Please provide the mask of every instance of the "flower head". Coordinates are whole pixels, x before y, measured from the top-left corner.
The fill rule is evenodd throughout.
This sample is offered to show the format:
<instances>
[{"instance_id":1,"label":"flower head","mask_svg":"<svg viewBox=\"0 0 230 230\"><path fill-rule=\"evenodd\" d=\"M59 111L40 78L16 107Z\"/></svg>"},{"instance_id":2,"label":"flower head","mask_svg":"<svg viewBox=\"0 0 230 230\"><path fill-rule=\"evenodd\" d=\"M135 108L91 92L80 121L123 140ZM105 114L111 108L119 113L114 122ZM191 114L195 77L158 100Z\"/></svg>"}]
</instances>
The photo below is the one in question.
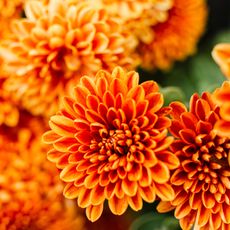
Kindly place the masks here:
<instances>
[{"instance_id":1,"label":"flower head","mask_svg":"<svg viewBox=\"0 0 230 230\"><path fill-rule=\"evenodd\" d=\"M122 34L122 30L118 20L108 16L105 10L95 8L88 3L83 1L74 4L70 1L56 0L51 0L47 3L42 1L30 0L25 6L25 10L26 18L16 20L12 26L12 33L9 39L6 39L0 50L4 58L6 70L10 75L7 81L7 90L13 92L18 100L20 100L23 107L31 112L35 115L39 115L43 114L48 116L55 113L58 108L59 102L59 97L70 93L70 89L78 80L83 73L92 76L100 69L112 70L117 63L126 68L135 67L137 63L133 57L133 47L126 40L126 35Z\"/></svg>"},{"instance_id":2,"label":"flower head","mask_svg":"<svg viewBox=\"0 0 230 230\"><path fill-rule=\"evenodd\" d=\"M212 55L217 64L219 65L222 71L226 77L230 79L230 44L226 43L222 43L224 44L219 44L215 46L212 52Z\"/></svg>"},{"instance_id":3,"label":"flower head","mask_svg":"<svg viewBox=\"0 0 230 230\"><path fill-rule=\"evenodd\" d=\"M153 202L157 196L163 200L171 200L174 196L174 192L168 182L170 177L170 170L178 167L178 159L167 149L174 139L167 136L167 129L170 125L170 119L166 117L168 109L163 107L163 96L159 93L157 84L152 80L138 85L139 76L135 71L127 72L117 66L111 73L104 71L99 71L93 80L86 76L82 77L75 89L75 96L64 98L63 107L58 114L50 118L50 129L43 137L45 142L54 146L48 153L48 159L56 164L61 171L60 178L67 183L64 190L64 194L68 199L77 198L79 207L86 208L86 216L92 221L98 220L103 210L103 204L107 199L110 210L117 215L124 213L129 205L134 210L141 210L143 200Z\"/></svg>"},{"instance_id":4,"label":"flower head","mask_svg":"<svg viewBox=\"0 0 230 230\"><path fill-rule=\"evenodd\" d=\"M76 216L74 206L67 202L62 195L62 184L58 176L58 171L50 162L46 160L46 146L42 145L40 141L40 136L37 132L44 124L33 118L28 121L28 115L26 120L27 124L16 129L0 126L0 204L1 208L0 217L0 230L24 229L45 230L53 230L57 229L64 230L72 230L74 226L78 226L78 229L83 229L83 224L81 216ZM28 124L32 126L32 129L25 128Z\"/></svg>"},{"instance_id":5,"label":"flower head","mask_svg":"<svg viewBox=\"0 0 230 230\"><path fill-rule=\"evenodd\" d=\"M154 38L154 30L152 30L152 26L156 25L157 23L161 23L167 20L168 16L168 12L170 8L171 8L173 4L173 0L98 0L90 1L94 2L98 7L98 5L107 9L110 14L122 20L125 32L134 35L133 39L137 39L137 43L141 41L142 42L148 44L152 42Z\"/></svg>"},{"instance_id":6,"label":"flower head","mask_svg":"<svg viewBox=\"0 0 230 230\"><path fill-rule=\"evenodd\" d=\"M154 32L154 40L149 44L140 43L138 50L142 60L142 67L144 68L151 69L155 68L166 69L172 65L174 61L183 60L188 56L194 53L196 49L196 45L205 28L207 12L206 0L174 0L173 6L169 11L169 15L166 21L162 23L159 23L152 27L152 29Z\"/></svg>"},{"instance_id":7,"label":"flower head","mask_svg":"<svg viewBox=\"0 0 230 230\"><path fill-rule=\"evenodd\" d=\"M194 229L199 229L204 230L208 229L213 230L229 229L230 219L230 168L227 159L230 149L230 141L229 137L220 137L215 130L215 124L219 121L220 117L219 108L212 99L212 95L205 93L200 98L196 93L191 98L189 112L184 105L178 102L174 102L170 105L172 109L172 121L171 132L176 139L171 147L173 152L177 155L180 161L180 167L172 174L171 181L173 187L175 191L175 199L171 202L161 202L158 207L158 211L162 212L175 209L175 216L179 219L182 229L190 229L194 225Z\"/></svg>"}]
</instances>

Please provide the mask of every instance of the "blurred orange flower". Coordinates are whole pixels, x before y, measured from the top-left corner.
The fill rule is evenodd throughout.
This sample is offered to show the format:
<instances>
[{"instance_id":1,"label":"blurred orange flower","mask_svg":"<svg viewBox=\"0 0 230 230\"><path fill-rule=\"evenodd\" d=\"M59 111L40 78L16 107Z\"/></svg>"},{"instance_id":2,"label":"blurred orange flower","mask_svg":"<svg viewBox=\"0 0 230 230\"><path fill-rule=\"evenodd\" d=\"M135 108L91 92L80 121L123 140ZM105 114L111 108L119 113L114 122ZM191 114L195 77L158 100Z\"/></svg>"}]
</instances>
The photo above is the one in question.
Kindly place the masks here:
<instances>
[{"instance_id":1,"label":"blurred orange flower","mask_svg":"<svg viewBox=\"0 0 230 230\"><path fill-rule=\"evenodd\" d=\"M158 68L163 69L168 69L172 65L174 61L183 60L188 56L193 54L196 50L196 45L204 30L206 24L207 10L206 0L174 0L173 6L169 11L169 15L167 20L163 23L159 23L152 27L152 29L154 32L154 40L149 44L140 43L138 50L142 60L142 67L148 69Z\"/></svg>"},{"instance_id":2,"label":"blurred orange flower","mask_svg":"<svg viewBox=\"0 0 230 230\"><path fill-rule=\"evenodd\" d=\"M128 69L136 66L137 62L132 53L134 48L130 43L126 41L126 36L122 34L122 29L118 20L107 16L106 10L93 8L90 3L82 2L73 5L70 1L54 0L50 0L48 4L44 1L31 0L26 3L25 8L26 19L17 19L13 24L11 36L3 42L0 52L4 58L5 64L5 69L9 74L6 85L8 91L12 91L15 95L16 99L20 100L23 107L35 115L44 115L48 116L55 113L58 108L60 97L70 93L70 89L78 80L81 75L85 74L92 76L100 69L112 70L118 64Z\"/></svg>"},{"instance_id":3,"label":"blurred orange flower","mask_svg":"<svg viewBox=\"0 0 230 230\"><path fill-rule=\"evenodd\" d=\"M126 33L130 34L135 35L132 39L137 39L137 43L140 41L148 44L152 42L154 38L154 31L151 27L157 24L157 23L166 21L168 17L168 13L169 9L173 6L173 0L95 0L90 2L107 9L110 14L122 20L123 24L123 28Z\"/></svg>"},{"instance_id":4,"label":"blurred orange flower","mask_svg":"<svg viewBox=\"0 0 230 230\"><path fill-rule=\"evenodd\" d=\"M20 17L22 13L23 9L23 5L25 1L26 0L0 0L0 20L1 26L0 37L1 39L7 35L9 31L10 25L13 20Z\"/></svg>"},{"instance_id":5,"label":"blurred orange flower","mask_svg":"<svg viewBox=\"0 0 230 230\"><path fill-rule=\"evenodd\" d=\"M62 194L63 186L58 177L58 171L51 163L46 160L46 146L41 145L40 136L37 132L45 125L34 118L30 118L26 115L24 118L27 123L23 125L20 119L20 127L14 128L8 128L5 126L0 126L0 204L1 208L0 217L0 230L28 229L41 230L47 229L56 230L56 229L65 230L71 230L78 225L77 229L83 230L83 218L79 215L76 216L76 210L71 203L67 203ZM24 128L27 126L33 128Z\"/></svg>"},{"instance_id":6,"label":"blurred orange flower","mask_svg":"<svg viewBox=\"0 0 230 230\"><path fill-rule=\"evenodd\" d=\"M217 64L219 65L222 71L226 77L230 79L230 44L226 43L222 43L224 44L219 44L215 46L212 52L212 55Z\"/></svg>"},{"instance_id":7,"label":"blurred orange flower","mask_svg":"<svg viewBox=\"0 0 230 230\"><path fill-rule=\"evenodd\" d=\"M165 116L169 112L168 108L163 108L163 96L158 91L158 85L151 80L138 85L139 75L135 71L127 72L117 66L111 73L104 71L99 71L94 80L86 76L81 78L80 83L75 87L75 97L66 97L63 102L63 107L57 115L50 117L50 129L43 137L45 142L54 146L48 153L48 158L51 162L55 162L57 167L61 170L60 178L67 183L63 193L68 199L78 198L78 205L86 210L87 218L95 222L100 216L103 210L103 204L107 199L110 210L117 215L123 214L129 205L135 211L142 209L143 201L153 202L157 196L165 201L174 199L174 192L169 184L170 171L178 166L178 159L167 149L174 139L167 136L167 129L171 124L170 119Z\"/></svg>"},{"instance_id":8,"label":"blurred orange flower","mask_svg":"<svg viewBox=\"0 0 230 230\"><path fill-rule=\"evenodd\" d=\"M222 84L221 88L216 89L216 90L214 93L214 99L216 103L220 106L220 112L221 120L220 120L216 123L215 127L219 135L230 137L230 81L226 81Z\"/></svg>"},{"instance_id":9,"label":"blurred orange flower","mask_svg":"<svg viewBox=\"0 0 230 230\"><path fill-rule=\"evenodd\" d=\"M17 125L18 124L19 116L19 112L16 103L15 103L7 92L3 90L4 79L1 79L1 76L0 79L0 117L0 126L4 124L8 126L13 127ZM1 72L1 67L0 70Z\"/></svg>"},{"instance_id":10,"label":"blurred orange flower","mask_svg":"<svg viewBox=\"0 0 230 230\"><path fill-rule=\"evenodd\" d=\"M189 112L184 105L178 102L174 102L170 105L172 109L172 121L171 132L176 139L171 146L172 151L177 155L181 163L179 168L175 170L171 178L171 182L175 191L175 199L171 202L161 202L158 207L158 211L163 212L175 209L175 217L179 219L182 229L191 229L194 224L194 229L207 230L229 230L230 218L230 168L227 162L228 154L230 150L230 141L229 137L222 137L217 134L214 128L216 123L220 120L219 108L214 102L210 93L203 93L200 98L196 93L191 98Z\"/></svg>"}]
</instances>

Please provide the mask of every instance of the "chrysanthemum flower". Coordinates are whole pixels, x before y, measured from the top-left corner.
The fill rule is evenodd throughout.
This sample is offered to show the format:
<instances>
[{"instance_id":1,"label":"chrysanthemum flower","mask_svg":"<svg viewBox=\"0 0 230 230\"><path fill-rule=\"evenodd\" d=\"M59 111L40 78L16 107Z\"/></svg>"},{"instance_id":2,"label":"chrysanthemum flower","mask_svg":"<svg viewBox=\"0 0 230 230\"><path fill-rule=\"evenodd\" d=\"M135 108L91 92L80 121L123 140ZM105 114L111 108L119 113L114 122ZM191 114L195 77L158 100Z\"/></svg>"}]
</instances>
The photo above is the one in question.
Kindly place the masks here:
<instances>
[{"instance_id":1,"label":"chrysanthemum flower","mask_svg":"<svg viewBox=\"0 0 230 230\"><path fill-rule=\"evenodd\" d=\"M217 64L219 65L221 69L225 76L229 78L230 80L230 44L226 43L222 43L224 44L219 44L215 46L212 52L212 55Z\"/></svg>"},{"instance_id":2,"label":"chrysanthemum flower","mask_svg":"<svg viewBox=\"0 0 230 230\"><path fill-rule=\"evenodd\" d=\"M46 147L41 145L40 136L36 136L34 132L31 132L31 129L22 128L18 129L8 129L5 127L0 127L1 131L0 136L0 205L1 209L0 214L0 229L3 230L28 229L41 230L54 230L58 229L63 230L70 230L77 226L81 230L83 229L83 218L75 214L76 210L73 205L66 203L66 202L62 194L62 188L63 186L58 177L58 172L52 164L46 160ZM35 122L30 123L36 126L39 123ZM39 129L42 127L34 127L34 131Z\"/></svg>"},{"instance_id":3,"label":"chrysanthemum flower","mask_svg":"<svg viewBox=\"0 0 230 230\"><path fill-rule=\"evenodd\" d=\"M99 71L94 80L84 75L76 87L74 97L65 97L63 107L56 115L51 117L49 124L51 129L44 136L45 142L54 146L48 153L48 158L51 162L55 162L57 167L62 170L59 177L67 184L64 190L65 198L77 198L79 207L86 208L86 216L92 221L98 220L103 210L103 204L107 199L110 210L118 216L125 212L128 206L137 211L141 209L143 201L152 202L158 197L163 200L173 200L174 192L168 182L170 177L170 170L178 167L178 159L167 149L174 139L167 136L167 129L170 125L170 119L166 117L168 109L163 107L163 96L159 93L157 83L150 81L138 85L139 76L135 71L127 72L117 66L111 73L104 71Z\"/></svg>"},{"instance_id":4,"label":"chrysanthemum flower","mask_svg":"<svg viewBox=\"0 0 230 230\"><path fill-rule=\"evenodd\" d=\"M173 0L87 0L101 7L106 8L110 14L122 20L124 29L129 34L135 35L133 39L137 39L137 43L140 41L148 44L152 42L154 38L154 31L151 27L155 25L160 22L161 23L167 20L168 16L168 12L170 8L171 8L173 4Z\"/></svg>"},{"instance_id":5,"label":"chrysanthemum flower","mask_svg":"<svg viewBox=\"0 0 230 230\"><path fill-rule=\"evenodd\" d=\"M180 167L172 174L171 181L173 187L175 191L175 199L171 202L161 202L158 207L159 212L164 212L170 210L175 209L175 217L179 219L183 230L191 229L194 224L194 229L207 230L228 230L230 225L230 168L227 159L230 148L230 138L219 136L214 129L216 122L220 119L219 108L214 102L210 93L203 93L200 98L196 93L191 98L189 111L182 103L174 102L170 105L172 109L172 121L171 132L176 139L171 146L172 151L177 155L180 161Z\"/></svg>"},{"instance_id":6,"label":"chrysanthemum flower","mask_svg":"<svg viewBox=\"0 0 230 230\"><path fill-rule=\"evenodd\" d=\"M106 10L93 8L90 3L82 1L77 4L70 4L71 1L55 0L50 0L48 4L42 1L31 0L26 3L25 10L26 18L15 21L12 30L12 35L9 39L5 41L1 48L1 53L5 61L6 70L10 75L7 83L7 90L12 91L21 102L23 107L35 115L48 115L56 113L59 102L59 97L68 94L72 84L76 84L79 78L82 74L93 75L100 69L112 70L117 63L126 68L135 67L137 63L132 56L133 48L126 40L126 36L122 34L122 29L118 20L107 16Z\"/></svg>"},{"instance_id":7,"label":"chrysanthemum flower","mask_svg":"<svg viewBox=\"0 0 230 230\"><path fill-rule=\"evenodd\" d=\"M154 39L152 43L147 45L142 43L139 46L138 51L141 57L142 61L142 67L148 69L158 68L163 69L167 69L172 65L174 61L183 60L188 56L195 52L197 43L204 30L206 22L207 11L206 0L174 0L173 7L169 11L169 15L167 20L152 27L154 31Z\"/></svg>"}]
</instances>

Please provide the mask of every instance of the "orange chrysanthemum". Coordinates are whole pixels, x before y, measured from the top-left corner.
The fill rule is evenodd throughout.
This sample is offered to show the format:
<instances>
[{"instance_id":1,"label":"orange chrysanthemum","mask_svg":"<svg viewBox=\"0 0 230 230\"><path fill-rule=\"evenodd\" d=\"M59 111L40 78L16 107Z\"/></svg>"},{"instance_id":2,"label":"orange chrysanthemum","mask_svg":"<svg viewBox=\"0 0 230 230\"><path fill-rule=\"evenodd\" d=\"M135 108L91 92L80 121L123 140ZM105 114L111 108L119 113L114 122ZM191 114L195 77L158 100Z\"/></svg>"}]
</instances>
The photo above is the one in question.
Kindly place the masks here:
<instances>
[{"instance_id":1,"label":"orange chrysanthemum","mask_svg":"<svg viewBox=\"0 0 230 230\"><path fill-rule=\"evenodd\" d=\"M32 0L27 2L25 9L26 18L15 21L13 25L11 38L5 41L1 48L1 53L4 58L6 70L10 75L6 85L8 91L12 91L16 99L21 101L22 107L36 115L48 115L56 113L59 103L59 97L69 93L71 86L77 82L79 77L83 74L93 76L98 70L102 69L111 70L118 64L126 68L135 67L137 63L133 57L133 47L126 40L126 36L122 34L122 29L118 20L107 16L106 10L93 8L90 3L82 1L73 5L70 0L65 1L61 0L50 0L48 4L41 1Z\"/></svg>"},{"instance_id":2,"label":"orange chrysanthemum","mask_svg":"<svg viewBox=\"0 0 230 230\"><path fill-rule=\"evenodd\" d=\"M52 130L47 132L44 136L44 141L49 144L53 144L53 148L48 154L48 159L56 164L61 171L60 178L67 183L63 194L68 198L78 198L78 205L86 210L87 217L92 221L98 220L103 210L103 204L107 200L111 211L118 216L124 213L129 205L134 210L140 210L142 206L142 200L153 202L157 196L163 200L171 200L174 196L174 192L168 182L170 177L170 170L178 167L178 159L167 149L174 139L167 136L167 129L170 125L170 119L166 117L167 108L162 108L163 102L163 96L159 93L157 83L150 81L138 85L139 74L135 72L125 72L121 67L116 67L111 74L105 71L99 71L93 80L86 76L81 78L80 82L75 89L75 96L65 98L62 110L55 116L51 117L49 124Z\"/></svg>"},{"instance_id":3,"label":"orange chrysanthemum","mask_svg":"<svg viewBox=\"0 0 230 230\"><path fill-rule=\"evenodd\" d=\"M9 31L9 29L11 22L15 19L19 18L21 15L23 7L25 0L0 0L0 23L1 25L0 38L6 37Z\"/></svg>"},{"instance_id":4,"label":"orange chrysanthemum","mask_svg":"<svg viewBox=\"0 0 230 230\"><path fill-rule=\"evenodd\" d=\"M158 23L166 21L168 17L168 12L170 8L171 8L173 4L173 0L95 0L87 0L93 2L97 5L107 9L110 14L122 20L123 24L123 28L126 33L134 35L133 39L137 39L137 43L140 41L148 44L152 42L154 38L154 31L150 28Z\"/></svg>"},{"instance_id":5,"label":"orange chrysanthemum","mask_svg":"<svg viewBox=\"0 0 230 230\"><path fill-rule=\"evenodd\" d=\"M219 65L222 71L225 75L227 77L230 79L230 44L224 43L223 44L219 44L215 46L212 52L212 55L217 64Z\"/></svg>"},{"instance_id":6,"label":"orange chrysanthemum","mask_svg":"<svg viewBox=\"0 0 230 230\"><path fill-rule=\"evenodd\" d=\"M180 224L183 230L191 229L194 224L194 229L207 230L229 230L230 222L230 168L227 162L228 154L230 150L230 138L219 136L214 129L216 122L220 119L219 108L214 102L209 93L204 93L200 98L197 94L193 95L190 102L190 110L188 111L182 103L174 102L170 105L172 109L172 121L171 132L176 139L171 146L172 151L177 155L181 163L179 168L172 174L171 181L173 187L175 191L175 199L171 202L161 202L157 208L161 212L171 210L175 208L175 216L180 220Z\"/></svg>"},{"instance_id":7,"label":"orange chrysanthemum","mask_svg":"<svg viewBox=\"0 0 230 230\"><path fill-rule=\"evenodd\" d=\"M164 22L152 27L155 35L152 43L147 45L142 43L139 46L138 51L140 55L142 60L142 64L143 68L151 69L155 68L166 69L170 67L174 61L180 60L184 60L187 56L193 54L196 49L196 45L205 28L207 12L206 0L174 0L173 7L169 11L169 15L168 19Z\"/></svg>"},{"instance_id":8,"label":"orange chrysanthemum","mask_svg":"<svg viewBox=\"0 0 230 230\"><path fill-rule=\"evenodd\" d=\"M46 154L45 156L46 147L41 145L40 136L36 136L34 131L42 128L36 125L44 125L36 120L27 121L26 122L34 125L32 133L31 129L21 128L16 129L4 127L0 127L0 205L1 209L0 214L0 230L28 229L41 230L70 230L77 226L81 230L83 229L83 220L81 216L76 216L76 211L73 205L67 203L62 195L62 184L58 177L58 172L52 164L46 160Z\"/></svg>"},{"instance_id":9,"label":"orange chrysanthemum","mask_svg":"<svg viewBox=\"0 0 230 230\"><path fill-rule=\"evenodd\" d=\"M222 84L221 88L219 88L213 93L215 102L220 106L220 112L221 120L220 120L216 123L215 127L219 135L230 137L230 81L226 81Z\"/></svg>"}]
</instances>

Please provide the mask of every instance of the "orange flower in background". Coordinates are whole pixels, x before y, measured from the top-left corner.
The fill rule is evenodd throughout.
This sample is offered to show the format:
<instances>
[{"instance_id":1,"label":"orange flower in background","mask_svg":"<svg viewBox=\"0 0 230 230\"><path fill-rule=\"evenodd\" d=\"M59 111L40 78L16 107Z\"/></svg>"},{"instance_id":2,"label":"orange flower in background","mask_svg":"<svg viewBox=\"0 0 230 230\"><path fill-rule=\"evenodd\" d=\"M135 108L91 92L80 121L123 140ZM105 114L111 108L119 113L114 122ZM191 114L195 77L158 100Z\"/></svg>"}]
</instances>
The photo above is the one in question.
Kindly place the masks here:
<instances>
[{"instance_id":1,"label":"orange flower in background","mask_svg":"<svg viewBox=\"0 0 230 230\"><path fill-rule=\"evenodd\" d=\"M118 20L107 16L105 10L95 8L86 2L81 2L74 4L70 1L52 0L48 3L40 1L31 0L26 3L25 10L26 18L18 20L14 22L10 38L5 40L0 50L5 62L5 68L9 75L6 84L6 89L14 94L14 98L20 101L23 107L29 111L34 115L44 115L48 116L55 113L58 108L60 97L70 93L70 89L79 79L82 74L86 74L92 76L100 69L112 70L118 64L128 69L136 66L137 62L133 55L133 47L126 40L126 36L122 34L121 26Z\"/></svg>"},{"instance_id":2,"label":"orange flower in background","mask_svg":"<svg viewBox=\"0 0 230 230\"><path fill-rule=\"evenodd\" d=\"M230 83L229 81L225 81L220 88L216 89L216 90L213 94L213 98L215 101L220 107L220 115L221 119L216 122L215 127L216 130L219 135L225 137L229 138L230 136ZM228 154L228 160L230 166L230 151Z\"/></svg>"},{"instance_id":3,"label":"orange flower in background","mask_svg":"<svg viewBox=\"0 0 230 230\"><path fill-rule=\"evenodd\" d=\"M7 37L7 35L9 31L10 25L13 20L19 18L21 15L23 11L23 7L25 0L0 0L0 21L1 25L0 38Z\"/></svg>"},{"instance_id":4,"label":"orange flower in background","mask_svg":"<svg viewBox=\"0 0 230 230\"><path fill-rule=\"evenodd\" d=\"M97 6L102 7L107 9L110 14L122 20L123 24L123 28L126 33L130 34L135 35L132 39L137 39L136 43L141 42L148 44L152 42L154 38L154 31L151 27L155 25L160 22L161 23L167 20L168 16L168 12L173 5L173 0L95 0L88 0Z\"/></svg>"},{"instance_id":5,"label":"orange flower in background","mask_svg":"<svg viewBox=\"0 0 230 230\"><path fill-rule=\"evenodd\" d=\"M178 159L167 149L174 139L167 136L167 129L171 124L170 119L165 116L169 112L168 108L163 108L163 95L159 93L157 84L151 80L138 85L139 75L135 71L127 72L117 66L111 73L104 71L99 71L94 79L87 77L82 77L75 89L75 97L64 97L63 107L57 114L50 119L50 129L43 137L45 142L54 146L48 153L48 158L51 162L55 162L57 167L61 169L60 178L67 183L64 190L64 196L70 199L76 198L79 206L86 209L86 216L92 221L96 221L101 215L104 203L107 199L110 210L117 215L123 214L129 206L136 211L141 209L144 201L153 202L157 196L165 201L174 199L174 192L169 184L170 171L178 166Z\"/></svg>"},{"instance_id":6,"label":"orange flower in background","mask_svg":"<svg viewBox=\"0 0 230 230\"><path fill-rule=\"evenodd\" d=\"M230 81L225 81L220 88L219 88L213 93L215 102L220 106L220 112L221 120L220 120L216 123L215 127L219 135L230 137Z\"/></svg>"},{"instance_id":7,"label":"orange flower in background","mask_svg":"<svg viewBox=\"0 0 230 230\"><path fill-rule=\"evenodd\" d=\"M194 229L207 230L225 230L229 229L230 219L230 168L227 162L227 158L230 150L230 141L229 137L222 137L217 134L214 127L220 118L219 108L212 99L212 95L208 93L204 93L200 98L197 94L193 95L190 101L190 107L189 112L184 105L178 102L171 103L172 113L172 121L171 132L176 139L171 146L172 151L176 154L180 161L180 167L172 174L171 181L173 187L175 191L175 199L171 202L161 202L158 207L158 211L163 212L175 209L175 217L180 220L181 227L186 230L191 229L194 224Z\"/></svg>"},{"instance_id":8,"label":"orange flower in background","mask_svg":"<svg viewBox=\"0 0 230 230\"><path fill-rule=\"evenodd\" d=\"M148 69L152 69L156 68L163 69L168 69L172 65L174 61L179 61L183 60L188 56L193 54L196 50L196 46L198 41L205 29L207 13L207 9L206 0L174 0L173 6L169 11L169 15L167 20L152 27L152 29L154 32L154 41L150 44L146 44L140 43L138 50L142 60L142 67Z\"/></svg>"},{"instance_id":9,"label":"orange flower in background","mask_svg":"<svg viewBox=\"0 0 230 230\"><path fill-rule=\"evenodd\" d=\"M62 194L62 188L63 186L58 177L58 171L51 163L46 160L46 147L41 144L39 133L35 133L45 125L34 118L26 117L27 124L24 125L32 128L14 128L0 127L0 205L1 209L0 214L0 230L24 229L45 230L54 230L59 229L61 230L84 229L83 219L78 213L73 205L65 200ZM24 121L20 119L20 124Z\"/></svg>"},{"instance_id":10,"label":"orange flower in background","mask_svg":"<svg viewBox=\"0 0 230 230\"><path fill-rule=\"evenodd\" d=\"M9 93L5 92L3 89L4 80L0 78L0 117L0 126L4 124L8 126L13 127L17 125L18 124L19 116L19 112L16 103L10 97Z\"/></svg>"},{"instance_id":11,"label":"orange flower in background","mask_svg":"<svg viewBox=\"0 0 230 230\"><path fill-rule=\"evenodd\" d=\"M230 79L230 44L224 43L223 44L219 44L215 46L212 52L212 55L217 64L219 65L222 71L226 77Z\"/></svg>"}]
</instances>

